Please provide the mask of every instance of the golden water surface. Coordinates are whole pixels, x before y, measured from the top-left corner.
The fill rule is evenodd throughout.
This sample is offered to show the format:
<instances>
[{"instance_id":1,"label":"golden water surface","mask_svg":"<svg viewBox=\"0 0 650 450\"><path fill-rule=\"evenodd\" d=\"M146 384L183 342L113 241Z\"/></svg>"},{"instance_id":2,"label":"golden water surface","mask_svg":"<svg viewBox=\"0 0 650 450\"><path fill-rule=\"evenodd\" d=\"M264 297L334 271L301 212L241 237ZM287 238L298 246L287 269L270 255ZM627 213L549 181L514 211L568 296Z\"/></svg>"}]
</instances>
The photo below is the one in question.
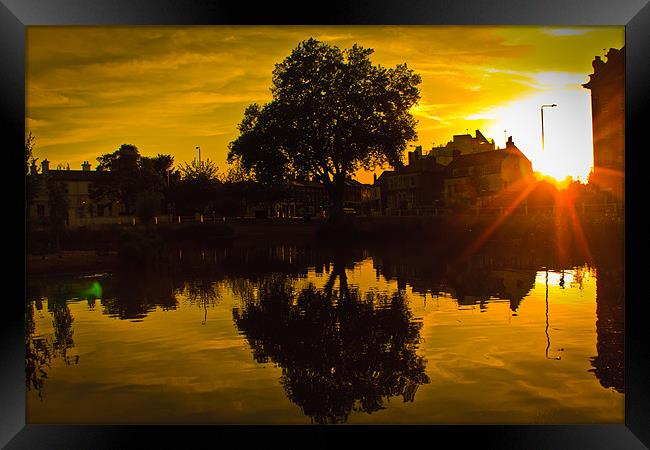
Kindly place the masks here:
<instances>
[{"instance_id":1,"label":"golden water surface","mask_svg":"<svg viewBox=\"0 0 650 450\"><path fill-rule=\"evenodd\" d=\"M262 273L139 277L136 283L127 274L111 273L70 276L33 281L28 300L28 390L27 423L199 423L242 424L377 423L435 424L462 423L623 423L624 417L622 306L607 296L619 289L620 280L609 281L594 268L582 266L553 269L471 268L434 277L391 265L380 256L365 254L344 266L320 261L299 271L271 270ZM282 258L291 265L291 250Z\"/></svg>"}]
</instances>

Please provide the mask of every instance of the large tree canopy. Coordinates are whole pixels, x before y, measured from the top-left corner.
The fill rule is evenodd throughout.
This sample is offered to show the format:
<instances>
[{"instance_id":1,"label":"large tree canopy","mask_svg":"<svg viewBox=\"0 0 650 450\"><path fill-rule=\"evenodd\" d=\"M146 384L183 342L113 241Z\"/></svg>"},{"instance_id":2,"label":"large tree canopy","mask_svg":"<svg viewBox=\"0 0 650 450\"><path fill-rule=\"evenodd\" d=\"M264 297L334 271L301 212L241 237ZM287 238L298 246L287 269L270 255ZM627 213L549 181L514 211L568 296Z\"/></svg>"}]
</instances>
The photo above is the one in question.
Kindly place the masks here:
<instances>
[{"instance_id":1,"label":"large tree canopy","mask_svg":"<svg viewBox=\"0 0 650 450\"><path fill-rule=\"evenodd\" d=\"M293 177L320 180L330 193L334 213L342 211L342 202L345 180L361 168L370 169L387 163L398 167L408 142L416 139L415 120L409 111L419 100L421 78L403 63L391 68L373 65L369 57L374 51L354 44L350 49L343 50L311 38L300 43L285 60L275 66L272 81L272 101L264 105L253 104L247 107L239 127L240 134L230 145L228 160L240 164L260 182L274 184Z\"/></svg>"},{"instance_id":2,"label":"large tree canopy","mask_svg":"<svg viewBox=\"0 0 650 450\"><path fill-rule=\"evenodd\" d=\"M97 158L98 162L97 171L103 172L107 171L111 173L111 177L104 177L92 186L91 196L96 200L103 201L109 203L119 201L124 204L128 212L133 212L135 208L137 199L145 192L165 192L167 183L166 179L173 166L173 157L169 155L158 155L152 158L141 156L137 147L130 144L123 144L114 152L101 155Z\"/></svg>"}]
</instances>

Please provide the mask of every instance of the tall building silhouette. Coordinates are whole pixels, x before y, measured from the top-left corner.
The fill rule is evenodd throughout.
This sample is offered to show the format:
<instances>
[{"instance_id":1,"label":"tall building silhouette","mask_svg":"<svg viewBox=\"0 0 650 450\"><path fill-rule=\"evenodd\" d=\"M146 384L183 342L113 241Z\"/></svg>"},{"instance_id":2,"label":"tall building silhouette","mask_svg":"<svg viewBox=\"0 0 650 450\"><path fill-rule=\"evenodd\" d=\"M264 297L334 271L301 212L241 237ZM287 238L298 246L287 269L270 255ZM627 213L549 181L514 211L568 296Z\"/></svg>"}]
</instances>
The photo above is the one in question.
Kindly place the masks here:
<instances>
[{"instance_id":1,"label":"tall building silhouette","mask_svg":"<svg viewBox=\"0 0 650 450\"><path fill-rule=\"evenodd\" d=\"M592 64L594 73L590 75L590 80L581 86L591 91L594 161L594 170L589 181L595 184L603 191L611 194L613 200L622 202L624 198L624 139L625 133L624 102L625 46L620 49L610 48L606 55L607 61L603 61L600 56L596 56Z\"/></svg>"}]
</instances>

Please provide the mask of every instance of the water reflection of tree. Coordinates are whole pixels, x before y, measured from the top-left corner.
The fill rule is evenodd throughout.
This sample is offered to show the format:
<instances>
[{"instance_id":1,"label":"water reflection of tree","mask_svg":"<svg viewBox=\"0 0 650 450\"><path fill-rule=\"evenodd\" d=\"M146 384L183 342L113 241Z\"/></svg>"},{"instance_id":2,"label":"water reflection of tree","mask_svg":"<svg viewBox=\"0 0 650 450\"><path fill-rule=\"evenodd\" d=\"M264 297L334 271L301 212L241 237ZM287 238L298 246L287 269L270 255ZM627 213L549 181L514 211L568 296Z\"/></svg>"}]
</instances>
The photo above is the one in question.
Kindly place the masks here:
<instances>
[{"instance_id":1,"label":"water reflection of tree","mask_svg":"<svg viewBox=\"0 0 650 450\"><path fill-rule=\"evenodd\" d=\"M430 382L425 370L426 361L416 354L422 324L412 320L412 315L402 294L385 295L370 292L363 295L355 289L347 289L343 271L335 268L324 290L318 290L312 284L296 293L292 280L282 275L269 276L238 291L244 293L242 307L234 309L233 314L236 325L245 334L252 349L255 360L261 363L271 361L283 368L282 384L290 400L300 406L305 414L318 423L344 423L352 411L371 413L384 408L384 401L399 395L405 401L413 401L419 385ZM340 288L335 290L333 279L338 275Z\"/></svg>"},{"instance_id":2,"label":"water reflection of tree","mask_svg":"<svg viewBox=\"0 0 650 450\"><path fill-rule=\"evenodd\" d=\"M34 314L35 301L27 301L25 314L26 324L25 329L26 357L26 387L28 391L34 389L39 393L39 397L43 398L43 390L48 368L52 357L47 340L43 337L36 334L36 328ZM37 309L43 308L38 301L39 307Z\"/></svg>"},{"instance_id":3,"label":"water reflection of tree","mask_svg":"<svg viewBox=\"0 0 650 450\"><path fill-rule=\"evenodd\" d=\"M175 309L177 305L176 298L174 294L174 282L172 278L162 273L136 272L130 274L122 273L115 277L106 280L104 286L104 294L101 302L105 313L113 317L126 320L140 321L158 306L164 310Z\"/></svg>"},{"instance_id":4,"label":"water reflection of tree","mask_svg":"<svg viewBox=\"0 0 650 450\"><path fill-rule=\"evenodd\" d=\"M190 304L198 306L204 310L204 317L203 324L207 323L207 315L208 307L214 308L218 303L221 298L221 295L218 284L208 279L202 278L197 278L199 279L190 280L185 283L182 292L186 297Z\"/></svg>"},{"instance_id":5,"label":"water reflection of tree","mask_svg":"<svg viewBox=\"0 0 650 450\"><path fill-rule=\"evenodd\" d=\"M42 303L39 299L35 301L28 300L26 304L26 317L25 335L26 351L25 355L26 365L26 387L28 391L33 390L38 392L39 398L43 399L45 382L53 359L60 358L67 364L79 364L79 355L71 356L68 351L74 347L72 324L74 320L68 305L65 301L58 301L48 302L48 310L51 314L54 333L52 337L41 336L36 329L35 316L35 310L42 310Z\"/></svg>"}]
</instances>

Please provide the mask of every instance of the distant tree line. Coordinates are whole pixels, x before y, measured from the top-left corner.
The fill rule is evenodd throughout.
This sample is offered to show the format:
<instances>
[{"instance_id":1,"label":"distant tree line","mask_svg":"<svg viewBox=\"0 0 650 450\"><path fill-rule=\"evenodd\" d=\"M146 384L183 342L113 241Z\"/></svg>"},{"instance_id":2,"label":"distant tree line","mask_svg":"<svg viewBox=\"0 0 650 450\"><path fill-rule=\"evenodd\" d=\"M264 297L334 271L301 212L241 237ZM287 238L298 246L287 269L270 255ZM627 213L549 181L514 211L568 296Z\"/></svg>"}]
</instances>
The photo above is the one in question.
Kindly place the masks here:
<instances>
[{"instance_id":1,"label":"distant tree line","mask_svg":"<svg viewBox=\"0 0 650 450\"><path fill-rule=\"evenodd\" d=\"M342 49L311 38L300 43L273 71L272 101L264 105L253 104L247 107L238 127L240 134L229 146L228 162L232 165L227 174L220 176L216 165L210 161L194 161L174 168L172 155L141 156L136 146L124 143L117 151L99 156L97 170L111 173L111 177L104 177L93 187L92 198L101 204L108 205L120 202L128 213L150 219L160 208L179 214L201 213L231 215L242 207L242 202L266 201L279 197L286 181L293 179L314 180L324 184L331 202L331 215L334 219L342 217L346 183L359 168L371 169L384 164L399 166L408 142L416 139L416 122L409 110L419 101L421 77L402 63L391 69L372 64L370 57L374 50L355 45L348 49ZM26 154L26 172L29 159Z\"/></svg>"},{"instance_id":2,"label":"distant tree line","mask_svg":"<svg viewBox=\"0 0 650 450\"><path fill-rule=\"evenodd\" d=\"M148 220L160 212L184 215L200 213L230 216L241 214L246 204L266 202L281 199L287 180L318 181L326 189L330 203L330 217L335 221L343 217L346 182L360 169L370 170L387 165L399 168L409 141L417 140L416 121L409 110L419 102L421 77L404 63L388 68L373 64L370 58L374 50L356 45L344 50L311 38L302 42L282 61L276 64L272 74L271 101L262 105L253 103L246 108L238 128L239 134L229 145L228 161L230 167L226 174L220 174L217 166L210 160L188 162L175 167L172 155L142 156L135 145L125 144L113 152L99 156L97 170L112 175L99 178L91 193L92 200L103 206L121 203L125 212ZM32 156L34 139L30 132L25 147L25 172L37 174L36 160ZM51 194L51 204L62 210L66 209L57 187L45 183ZM32 180L28 182L28 204L33 198L39 182ZM548 196L547 192L537 192L538 197Z\"/></svg>"},{"instance_id":3,"label":"distant tree line","mask_svg":"<svg viewBox=\"0 0 650 450\"><path fill-rule=\"evenodd\" d=\"M134 144L122 144L117 150L97 156L97 171L107 175L96 177L90 187L89 197L100 208L120 206L126 215L134 215L148 222L155 216L162 214L189 215L198 214L225 216L242 215L247 202L259 202L280 198L282 190L279 186L272 188L265 187L252 180L238 163L232 163L226 173L221 173L218 166L209 159L200 161L194 160L175 166L173 155L161 154L151 157L141 155L139 149ZM25 140L26 213L38 194L46 193L50 207L48 218L49 227L56 236L64 229L69 204L63 183L40 171L37 165L38 159L33 157L35 138L30 132Z\"/></svg>"},{"instance_id":4,"label":"distant tree line","mask_svg":"<svg viewBox=\"0 0 650 450\"><path fill-rule=\"evenodd\" d=\"M102 178L92 187L91 198L96 202L108 204L122 203L127 214L136 215L144 220L149 220L154 216L161 213L171 213L176 215L211 214L222 216L231 216L241 214L246 200L251 201L261 200L268 196L269 191L251 180L238 164L233 164L225 174L220 172L218 167L211 159L181 163L178 167L174 167L174 158L170 155L159 154L155 157L147 157L141 156L136 146L124 143L117 151L99 156L97 170L110 172L111 176Z\"/></svg>"}]
</instances>

